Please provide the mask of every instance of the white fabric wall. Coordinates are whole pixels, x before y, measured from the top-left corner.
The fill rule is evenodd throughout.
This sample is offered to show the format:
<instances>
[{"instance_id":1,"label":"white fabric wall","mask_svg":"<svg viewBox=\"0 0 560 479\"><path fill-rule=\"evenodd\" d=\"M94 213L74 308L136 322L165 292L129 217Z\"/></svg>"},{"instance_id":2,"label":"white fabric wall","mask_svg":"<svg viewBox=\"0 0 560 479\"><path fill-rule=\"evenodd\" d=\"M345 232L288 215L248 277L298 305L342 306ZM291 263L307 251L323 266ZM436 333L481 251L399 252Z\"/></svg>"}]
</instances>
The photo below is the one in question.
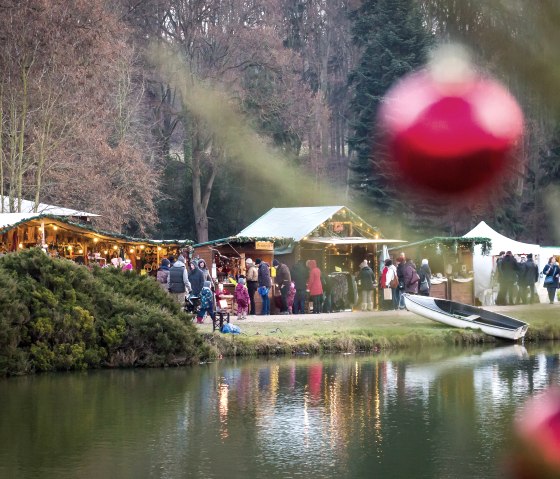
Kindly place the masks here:
<instances>
[{"instance_id":1,"label":"white fabric wall","mask_svg":"<svg viewBox=\"0 0 560 479\"><path fill-rule=\"evenodd\" d=\"M464 238L475 237L487 237L491 239L492 243L492 247L489 255L482 256L482 245L476 245L473 257L474 283L475 297L479 299L483 305L493 304L489 291L491 288L492 273L496 258L501 251L511 251L513 255L533 254L535 263L540 266L540 271L542 271L541 247L539 245L519 242L505 236L495 231L482 220L475 228L463 236Z\"/></svg>"}]
</instances>

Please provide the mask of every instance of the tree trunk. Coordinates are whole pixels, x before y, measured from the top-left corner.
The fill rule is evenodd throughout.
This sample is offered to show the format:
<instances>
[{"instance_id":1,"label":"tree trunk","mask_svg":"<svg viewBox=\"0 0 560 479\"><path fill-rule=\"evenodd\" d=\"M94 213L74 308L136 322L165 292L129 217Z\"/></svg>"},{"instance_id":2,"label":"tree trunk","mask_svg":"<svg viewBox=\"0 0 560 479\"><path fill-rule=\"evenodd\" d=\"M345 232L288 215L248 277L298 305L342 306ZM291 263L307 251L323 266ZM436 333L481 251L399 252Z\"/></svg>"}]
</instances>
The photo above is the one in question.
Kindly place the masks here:
<instances>
[{"instance_id":1,"label":"tree trunk","mask_svg":"<svg viewBox=\"0 0 560 479\"><path fill-rule=\"evenodd\" d=\"M23 190L24 162L25 131L27 111L28 100L27 96L28 92L28 79L29 69L23 66L22 73L22 84L23 88L22 97L22 101L21 124L19 133L18 150L17 179L17 211L21 212Z\"/></svg>"},{"instance_id":2,"label":"tree trunk","mask_svg":"<svg viewBox=\"0 0 560 479\"><path fill-rule=\"evenodd\" d=\"M5 213L4 204L4 172L3 168L4 158L3 142L4 130L3 132L4 119L3 100L4 102L3 93L3 87L4 86L0 85L0 202L1 200L0 209L0 213Z\"/></svg>"},{"instance_id":3,"label":"tree trunk","mask_svg":"<svg viewBox=\"0 0 560 479\"><path fill-rule=\"evenodd\" d=\"M207 209L211 194L214 181L217 173L217 168L213 165L209 165L209 175L203 188L204 179L201 171L202 153L199 140L195 140L193 149L192 160L192 179L193 201L193 208L197 238L198 243L202 243L208 241L208 222Z\"/></svg>"}]
</instances>

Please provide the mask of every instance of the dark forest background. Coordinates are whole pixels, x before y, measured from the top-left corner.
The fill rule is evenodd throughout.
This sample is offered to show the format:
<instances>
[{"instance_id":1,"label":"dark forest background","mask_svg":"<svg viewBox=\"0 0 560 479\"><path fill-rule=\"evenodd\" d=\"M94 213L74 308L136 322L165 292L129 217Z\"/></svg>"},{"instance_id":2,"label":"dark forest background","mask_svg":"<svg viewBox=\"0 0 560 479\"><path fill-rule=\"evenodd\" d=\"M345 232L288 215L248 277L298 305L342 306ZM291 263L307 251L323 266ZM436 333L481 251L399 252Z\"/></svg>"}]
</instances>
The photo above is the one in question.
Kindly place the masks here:
<instances>
[{"instance_id":1,"label":"dark forest background","mask_svg":"<svg viewBox=\"0 0 560 479\"><path fill-rule=\"evenodd\" d=\"M272 207L341 204L349 206L389 237L412 239L438 235L462 235L483 219L502 232L523 241L551 244L559 241L552 219L560 177L560 98L556 93L560 72L558 45L560 9L553 0L511 2L507 9L496 2L469 0L77 0L4 0L0 5L0 194L10 198L5 212L19 210L22 198L100 213L99 227L139 236L208 240L235 234ZM478 65L501 80L519 100L527 117L526 134L518 153L522 167L491 201L463 204L407 199L396 190L374 133L376 112L382 96L398 78L424 64L429 50L440 42L458 41L470 47Z\"/></svg>"}]
</instances>

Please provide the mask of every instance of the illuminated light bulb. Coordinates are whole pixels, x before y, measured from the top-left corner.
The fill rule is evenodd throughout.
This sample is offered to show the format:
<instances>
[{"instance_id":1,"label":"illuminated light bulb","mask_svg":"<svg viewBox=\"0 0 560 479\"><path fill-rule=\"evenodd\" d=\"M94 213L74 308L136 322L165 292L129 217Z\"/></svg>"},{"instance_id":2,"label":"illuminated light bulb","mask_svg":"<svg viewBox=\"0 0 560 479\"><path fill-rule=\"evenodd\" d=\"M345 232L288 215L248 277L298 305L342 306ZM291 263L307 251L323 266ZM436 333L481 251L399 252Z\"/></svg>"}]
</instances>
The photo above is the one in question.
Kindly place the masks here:
<instances>
[{"instance_id":1,"label":"illuminated light bulb","mask_svg":"<svg viewBox=\"0 0 560 479\"><path fill-rule=\"evenodd\" d=\"M83 254L83 249L80 249L78 250L79 254Z\"/></svg>"},{"instance_id":2,"label":"illuminated light bulb","mask_svg":"<svg viewBox=\"0 0 560 479\"><path fill-rule=\"evenodd\" d=\"M21 249L23 248L23 243L19 243L18 247Z\"/></svg>"},{"instance_id":3,"label":"illuminated light bulb","mask_svg":"<svg viewBox=\"0 0 560 479\"><path fill-rule=\"evenodd\" d=\"M134 253L135 249L134 251L134 248L130 248L129 251L130 253Z\"/></svg>"},{"instance_id":4,"label":"illuminated light bulb","mask_svg":"<svg viewBox=\"0 0 560 479\"><path fill-rule=\"evenodd\" d=\"M107 255L108 254L108 250L104 250L104 254Z\"/></svg>"},{"instance_id":5,"label":"illuminated light bulb","mask_svg":"<svg viewBox=\"0 0 560 479\"><path fill-rule=\"evenodd\" d=\"M114 245L113 248L115 250L119 249L118 248L117 245Z\"/></svg>"},{"instance_id":6,"label":"illuminated light bulb","mask_svg":"<svg viewBox=\"0 0 560 479\"><path fill-rule=\"evenodd\" d=\"M161 251L162 248L159 246L157 248L158 251Z\"/></svg>"},{"instance_id":7,"label":"illuminated light bulb","mask_svg":"<svg viewBox=\"0 0 560 479\"><path fill-rule=\"evenodd\" d=\"M145 248L144 244L143 246L142 244L140 247L141 250L144 250Z\"/></svg>"},{"instance_id":8,"label":"illuminated light bulb","mask_svg":"<svg viewBox=\"0 0 560 479\"><path fill-rule=\"evenodd\" d=\"M100 240L99 239L95 237L94 239L93 237L93 242L96 243Z\"/></svg>"},{"instance_id":9,"label":"illuminated light bulb","mask_svg":"<svg viewBox=\"0 0 560 479\"><path fill-rule=\"evenodd\" d=\"M58 230L58 226L54 225L53 226L53 230L57 231Z\"/></svg>"}]
</instances>

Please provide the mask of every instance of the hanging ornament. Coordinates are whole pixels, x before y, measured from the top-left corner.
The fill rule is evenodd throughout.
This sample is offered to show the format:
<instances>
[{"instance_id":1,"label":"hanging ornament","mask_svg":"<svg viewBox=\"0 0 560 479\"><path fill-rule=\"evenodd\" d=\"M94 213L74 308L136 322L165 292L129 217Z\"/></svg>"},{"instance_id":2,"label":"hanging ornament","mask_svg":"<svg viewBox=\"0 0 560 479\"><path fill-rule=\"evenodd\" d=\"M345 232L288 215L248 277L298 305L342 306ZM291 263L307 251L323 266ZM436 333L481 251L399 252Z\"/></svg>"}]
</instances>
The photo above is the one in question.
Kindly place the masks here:
<instances>
[{"instance_id":1,"label":"hanging ornament","mask_svg":"<svg viewBox=\"0 0 560 479\"><path fill-rule=\"evenodd\" d=\"M419 191L442 194L448 196L462 196L466 193L489 191L489 187L507 178L513 169L511 152L519 142L523 132L523 115L519 105L507 89L495 80L476 71L465 51L457 47L446 46L437 50L428 68L410 74L402 78L386 95L381 106L379 120L394 164L387 165L400 173L398 179Z\"/></svg>"}]
</instances>

